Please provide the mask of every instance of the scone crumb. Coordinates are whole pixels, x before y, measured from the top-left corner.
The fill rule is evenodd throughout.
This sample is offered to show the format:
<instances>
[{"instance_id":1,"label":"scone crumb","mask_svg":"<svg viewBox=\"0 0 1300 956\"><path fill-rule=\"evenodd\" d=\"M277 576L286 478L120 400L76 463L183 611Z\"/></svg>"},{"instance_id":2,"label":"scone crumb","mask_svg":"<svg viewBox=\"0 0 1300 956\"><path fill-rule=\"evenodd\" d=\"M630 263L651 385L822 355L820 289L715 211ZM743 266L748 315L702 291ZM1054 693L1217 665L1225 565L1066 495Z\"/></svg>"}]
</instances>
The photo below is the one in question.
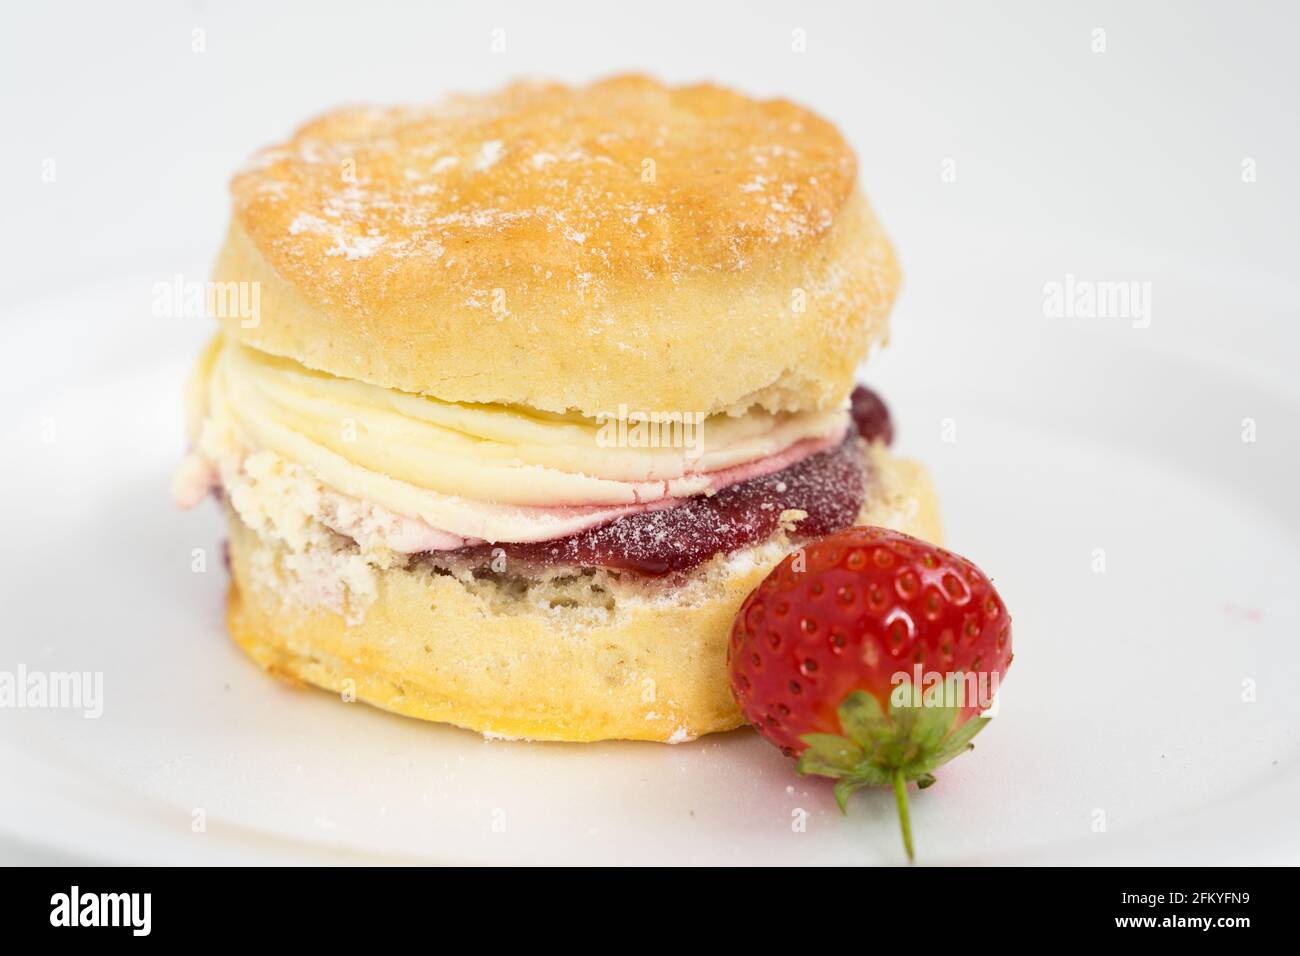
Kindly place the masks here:
<instances>
[{"instance_id":1,"label":"scone crumb","mask_svg":"<svg viewBox=\"0 0 1300 956\"><path fill-rule=\"evenodd\" d=\"M782 511L779 517L779 525L784 532L788 533L792 533L796 531L796 526L798 522L808 517L808 512L801 509L787 509Z\"/></svg>"},{"instance_id":2,"label":"scone crumb","mask_svg":"<svg viewBox=\"0 0 1300 956\"><path fill-rule=\"evenodd\" d=\"M698 738L684 725L679 725L665 741L669 744L678 744L692 741Z\"/></svg>"}]
</instances>

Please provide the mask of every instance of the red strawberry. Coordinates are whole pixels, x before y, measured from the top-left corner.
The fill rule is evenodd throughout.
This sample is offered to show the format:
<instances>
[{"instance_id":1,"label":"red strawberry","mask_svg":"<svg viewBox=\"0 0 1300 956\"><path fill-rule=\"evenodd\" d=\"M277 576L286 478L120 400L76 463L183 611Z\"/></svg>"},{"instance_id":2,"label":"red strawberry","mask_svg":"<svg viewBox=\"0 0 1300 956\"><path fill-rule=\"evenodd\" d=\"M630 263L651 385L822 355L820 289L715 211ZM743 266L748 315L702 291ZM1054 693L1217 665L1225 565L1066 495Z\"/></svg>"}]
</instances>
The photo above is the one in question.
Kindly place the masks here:
<instances>
[{"instance_id":1,"label":"red strawberry","mask_svg":"<svg viewBox=\"0 0 1300 956\"><path fill-rule=\"evenodd\" d=\"M799 756L799 773L836 777L835 795L843 811L852 792L866 785L894 787L908 858L914 858L905 785L914 780L922 790L935 781L931 771L973 746L971 739L988 721L977 714L987 706L1012 658L1010 618L987 576L966 559L900 532L874 527L854 527L820 540L785 558L744 602L735 621L727 654L732 690L747 720L790 757Z\"/></svg>"}]
</instances>

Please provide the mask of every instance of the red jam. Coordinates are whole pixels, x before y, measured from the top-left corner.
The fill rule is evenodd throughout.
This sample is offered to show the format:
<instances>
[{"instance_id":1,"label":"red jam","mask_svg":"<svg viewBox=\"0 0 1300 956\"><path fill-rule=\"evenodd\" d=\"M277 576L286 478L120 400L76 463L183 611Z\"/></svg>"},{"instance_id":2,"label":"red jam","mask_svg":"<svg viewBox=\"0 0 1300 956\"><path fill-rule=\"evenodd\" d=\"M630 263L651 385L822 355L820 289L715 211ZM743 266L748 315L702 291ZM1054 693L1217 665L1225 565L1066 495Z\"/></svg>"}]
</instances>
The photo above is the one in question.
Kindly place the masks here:
<instances>
[{"instance_id":1,"label":"red jam","mask_svg":"<svg viewBox=\"0 0 1300 956\"><path fill-rule=\"evenodd\" d=\"M780 471L733 485L710 496L695 496L672 508L637 513L563 539L537 543L484 545L463 549L459 553L489 561L499 547L509 560L618 569L649 575L659 575L688 570L717 555L762 542L776 532L782 511L795 508L808 513L797 525L800 536L821 536L852 526L865 497L865 469L858 438L888 441L893 435L888 410L874 393L860 387L854 392L852 406L857 435L851 432L839 446L819 452Z\"/></svg>"},{"instance_id":2,"label":"red jam","mask_svg":"<svg viewBox=\"0 0 1300 956\"><path fill-rule=\"evenodd\" d=\"M857 386L853 392L851 398L851 414L860 435L869 442L881 441L887 446L892 443L893 435L892 421L888 408L878 394L863 386Z\"/></svg>"}]
</instances>

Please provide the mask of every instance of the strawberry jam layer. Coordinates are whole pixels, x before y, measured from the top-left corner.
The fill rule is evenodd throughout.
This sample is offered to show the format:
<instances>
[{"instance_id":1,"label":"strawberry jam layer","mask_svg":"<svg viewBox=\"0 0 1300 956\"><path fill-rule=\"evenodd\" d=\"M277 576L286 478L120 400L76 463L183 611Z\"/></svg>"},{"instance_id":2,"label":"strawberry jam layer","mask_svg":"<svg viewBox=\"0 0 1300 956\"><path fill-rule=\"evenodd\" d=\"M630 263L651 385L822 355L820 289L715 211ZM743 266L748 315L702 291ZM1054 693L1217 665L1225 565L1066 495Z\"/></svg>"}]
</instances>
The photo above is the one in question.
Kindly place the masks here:
<instances>
[{"instance_id":1,"label":"strawberry jam layer","mask_svg":"<svg viewBox=\"0 0 1300 956\"><path fill-rule=\"evenodd\" d=\"M648 575L660 575L688 570L721 553L727 553L765 541L777 530L783 512L796 509L808 514L796 524L800 536L822 536L853 525L865 498L866 472L859 439L889 442L893 429L886 406L871 391L861 387L854 392L852 407L855 427L841 444L810 456L779 471L730 486L710 496L695 496L672 508L640 512L565 538L537 543L482 545L461 549L460 554L489 561L500 548L509 560L548 564L567 564L623 570Z\"/></svg>"}]
</instances>

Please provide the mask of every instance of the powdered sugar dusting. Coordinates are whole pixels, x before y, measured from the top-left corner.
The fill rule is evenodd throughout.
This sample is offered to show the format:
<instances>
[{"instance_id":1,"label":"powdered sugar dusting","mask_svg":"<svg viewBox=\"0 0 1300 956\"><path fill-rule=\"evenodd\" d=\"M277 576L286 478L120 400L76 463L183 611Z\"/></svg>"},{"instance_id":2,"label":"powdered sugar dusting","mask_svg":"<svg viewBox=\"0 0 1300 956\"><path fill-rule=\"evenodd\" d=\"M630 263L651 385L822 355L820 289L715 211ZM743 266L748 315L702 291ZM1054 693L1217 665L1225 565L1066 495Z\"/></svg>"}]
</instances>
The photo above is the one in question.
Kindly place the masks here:
<instances>
[{"instance_id":1,"label":"powdered sugar dusting","mask_svg":"<svg viewBox=\"0 0 1300 956\"><path fill-rule=\"evenodd\" d=\"M483 171L489 169L499 161L503 153L503 144L501 140L492 140L483 144L479 151L474 163L474 168L479 171Z\"/></svg>"},{"instance_id":2,"label":"powdered sugar dusting","mask_svg":"<svg viewBox=\"0 0 1300 956\"><path fill-rule=\"evenodd\" d=\"M387 237L373 232L359 235L350 230L345 223L339 221L336 213L334 219L327 219L307 213L299 213L288 226L289 236L309 235L330 237L334 243L323 252L327 256L342 256L351 261L371 256L385 244Z\"/></svg>"},{"instance_id":3,"label":"powdered sugar dusting","mask_svg":"<svg viewBox=\"0 0 1300 956\"><path fill-rule=\"evenodd\" d=\"M344 256L349 260L369 257L382 247L386 241L386 237L379 235L367 235L348 238L342 236L337 236L335 245L326 251L327 256Z\"/></svg>"},{"instance_id":4,"label":"powdered sugar dusting","mask_svg":"<svg viewBox=\"0 0 1300 956\"><path fill-rule=\"evenodd\" d=\"M277 271L326 300L363 308L358 287L417 285L433 263L443 272L439 282L460 283L462 301L481 300L498 288L525 295L541 281L574 288L594 310L605 300L605 278L613 274L676 277L703 270L735 271L752 267L759 247L812 241L830 230L857 174L853 154L830 125L785 101L758 102L711 86L671 89L640 77L621 77L581 90L553 84L517 84L493 95L453 97L431 106L344 109L308 124L288 143L260 153L233 182L237 215Z\"/></svg>"}]
</instances>

